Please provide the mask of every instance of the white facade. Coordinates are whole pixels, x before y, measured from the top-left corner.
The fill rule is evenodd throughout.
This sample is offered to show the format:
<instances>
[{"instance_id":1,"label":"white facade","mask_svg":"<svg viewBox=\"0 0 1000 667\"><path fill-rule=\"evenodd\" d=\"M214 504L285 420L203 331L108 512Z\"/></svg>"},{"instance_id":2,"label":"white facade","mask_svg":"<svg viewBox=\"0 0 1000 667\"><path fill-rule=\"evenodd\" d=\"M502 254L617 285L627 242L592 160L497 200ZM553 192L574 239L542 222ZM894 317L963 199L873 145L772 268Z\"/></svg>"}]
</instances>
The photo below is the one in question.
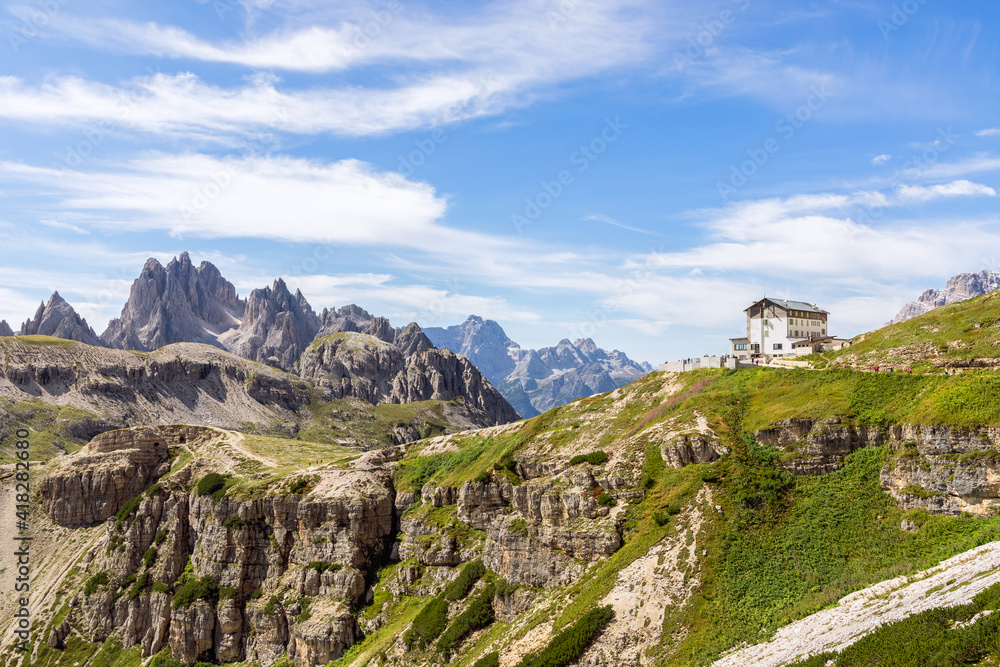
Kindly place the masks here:
<instances>
[{"instance_id":1,"label":"white facade","mask_svg":"<svg viewBox=\"0 0 1000 667\"><path fill-rule=\"evenodd\" d=\"M802 302L772 299L765 298L746 309L747 321L746 338L749 342L749 357L764 356L791 356L795 354L792 344L805 339L823 337L827 336L827 313L813 304Z\"/></svg>"}]
</instances>

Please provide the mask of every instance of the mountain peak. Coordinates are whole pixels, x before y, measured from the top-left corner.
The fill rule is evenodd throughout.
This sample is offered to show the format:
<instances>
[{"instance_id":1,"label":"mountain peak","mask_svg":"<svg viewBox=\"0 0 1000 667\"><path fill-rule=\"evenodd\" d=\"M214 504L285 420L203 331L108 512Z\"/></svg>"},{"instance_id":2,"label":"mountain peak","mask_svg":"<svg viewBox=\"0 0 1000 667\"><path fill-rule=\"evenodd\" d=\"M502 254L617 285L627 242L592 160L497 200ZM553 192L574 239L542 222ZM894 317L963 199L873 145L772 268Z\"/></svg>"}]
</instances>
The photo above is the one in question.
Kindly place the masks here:
<instances>
[{"instance_id":1,"label":"mountain peak","mask_svg":"<svg viewBox=\"0 0 1000 667\"><path fill-rule=\"evenodd\" d=\"M946 286L943 290L932 288L925 290L916 301L911 301L904 305L893 319L886 323L886 326L902 322L927 312L935 308L955 303L1000 289L1000 272L985 270L975 273L960 273L953 276L947 281Z\"/></svg>"},{"instance_id":2,"label":"mountain peak","mask_svg":"<svg viewBox=\"0 0 1000 667\"><path fill-rule=\"evenodd\" d=\"M34 316L23 323L20 330L20 335L44 335L82 342L87 344L101 346L102 342L94 331L87 323L85 319L78 315L73 307L60 296L57 292L53 292L48 302L41 302Z\"/></svg>"}]
</instances>

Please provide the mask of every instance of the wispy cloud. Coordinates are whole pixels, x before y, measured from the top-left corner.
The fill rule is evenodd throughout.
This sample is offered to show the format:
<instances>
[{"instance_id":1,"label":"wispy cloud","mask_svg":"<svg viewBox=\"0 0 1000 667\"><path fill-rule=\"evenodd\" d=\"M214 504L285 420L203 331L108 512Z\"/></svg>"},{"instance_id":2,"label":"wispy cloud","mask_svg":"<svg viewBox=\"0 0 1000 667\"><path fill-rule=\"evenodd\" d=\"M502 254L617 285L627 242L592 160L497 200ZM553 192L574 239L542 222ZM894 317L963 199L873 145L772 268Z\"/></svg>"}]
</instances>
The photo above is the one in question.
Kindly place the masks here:
<instances>
[{"instance_id":1,"label":"wispy cloud","mask_svg":"<svg viewBox=\"0 0 1000 667\"><path fill-rule=\"evenodd\" d=\"M87 230L75 225L55 220L49 220L43 219L38 222L44 226L56 229L70 231L78 234L85 235L90 234Z\"/></svg>"},{"instance_id":2,"label":"wispy cloud","mask_svg":"<svg viewBox=\"0 0 1000 667\"><path fill-rule=\"evenodd\" d=\"M1000 128L989 128L987 129L980 130L975 133L977 137L991 137L1000 136Z\"/></svg>"},{"instance_id":3,"label":"wispy cloud","mask_svg":"<svg viewBox=\"0 0 1000 667\"><path fill-rule=\"evenodd\" d=\"M901 201L926 202L942 198L966 196L997 196L994 188L966 180L960 180L949 183L930 186L913 186L905 185L898 188L896 192L897 198Z\"/></svg>"},{"instance_id":4,"label":"wispy cloud","mask_svg":"<svg viewBox=\"0 0 1000 667\"><path fill-rule=\"evenodd\" d=\"M887 163L891 160L892 156L889 154L880 154L872 159L872 164L878 166L883 165Z\"/></svg>"},{"instance_id":5,"label":"wispy cloud","mask_svg":"<svg viewBox=\"0 0 1000 667\"><path fill-rule=\"evenodd\" d=\"M655 232L627 225L607 216L600 214L592 214L582 218L585 220L598 221L630 231L645 234L653 235Z\"/></svg>"}]
</instances>

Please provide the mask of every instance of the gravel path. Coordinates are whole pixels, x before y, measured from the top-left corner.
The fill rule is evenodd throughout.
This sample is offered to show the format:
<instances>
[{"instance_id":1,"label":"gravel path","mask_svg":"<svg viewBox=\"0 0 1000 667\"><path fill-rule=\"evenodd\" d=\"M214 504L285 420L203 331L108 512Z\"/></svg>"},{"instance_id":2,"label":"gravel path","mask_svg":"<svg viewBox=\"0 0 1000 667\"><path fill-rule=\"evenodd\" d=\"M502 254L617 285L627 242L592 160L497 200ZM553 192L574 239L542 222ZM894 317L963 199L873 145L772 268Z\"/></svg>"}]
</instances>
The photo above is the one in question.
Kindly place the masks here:
<instances>
[{"instance_id":1,"label":"gravel path","mask_svg":"<svg viewBox=\"0 0 1000 667\"><path fill-rule=\"evenodd\" d=\"M993 542L956 556L918 574L889 580L842 598L837 607L819 612L780 629L772 641L740 649L715 662L714 667L778 667L822 652L842 650L883 625L892 623L929 609L967 604L977 594L1000 581L1000 542Z\"/></svg>"}]
</instances>

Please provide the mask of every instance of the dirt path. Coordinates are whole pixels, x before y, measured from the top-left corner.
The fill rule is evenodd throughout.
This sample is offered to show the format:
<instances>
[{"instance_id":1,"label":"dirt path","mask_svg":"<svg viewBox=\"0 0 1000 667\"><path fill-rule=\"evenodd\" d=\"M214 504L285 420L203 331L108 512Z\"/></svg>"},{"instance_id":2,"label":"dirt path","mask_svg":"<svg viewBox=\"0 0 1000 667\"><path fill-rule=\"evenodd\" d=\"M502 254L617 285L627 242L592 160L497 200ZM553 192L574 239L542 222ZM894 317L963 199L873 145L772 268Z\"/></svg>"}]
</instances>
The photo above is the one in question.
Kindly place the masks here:
<instances>
[{"instance_id":1,"label":"dirt path","mask_svg":"<svg viewBox=\"0 0 1000 667\"><path fill-rule=\"evenodd\" d=\"M1000 581L1000 542L993 542L956 556L916 575L890 580L844 597L836 607L819 612L780 629L772 641L736 651L715 662L713 667L778 667L819 653L842 650L880 627L930 609L968 604L974 596Z\"/></svg>"}]
</instances>

